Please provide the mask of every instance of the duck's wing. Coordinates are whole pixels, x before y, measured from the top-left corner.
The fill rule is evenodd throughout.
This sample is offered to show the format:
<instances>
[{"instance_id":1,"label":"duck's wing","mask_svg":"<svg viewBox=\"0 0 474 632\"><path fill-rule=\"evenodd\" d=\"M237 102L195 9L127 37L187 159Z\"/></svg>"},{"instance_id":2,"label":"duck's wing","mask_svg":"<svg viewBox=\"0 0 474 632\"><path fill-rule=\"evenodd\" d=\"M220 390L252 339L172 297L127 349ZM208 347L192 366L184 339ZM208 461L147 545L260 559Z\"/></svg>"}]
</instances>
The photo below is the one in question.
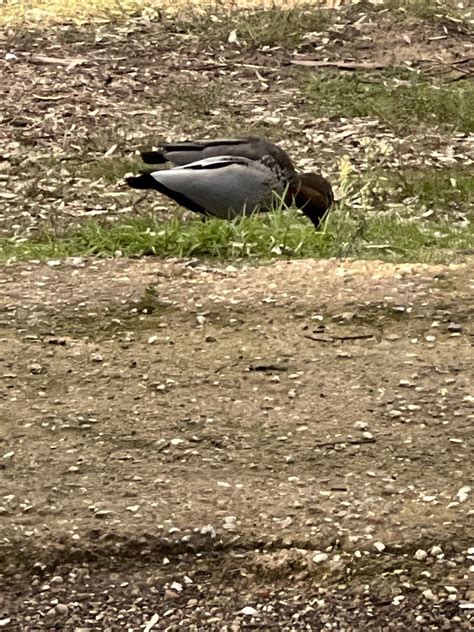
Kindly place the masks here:
<instances>
[{"instance_id":1,"label":"duck's wing","mask_svg":"<svg viewBox=\"0 0 474 632\"><path fill-rule=\"evenodd\" d=\"M187 165L165 170L145 172L138 176L126 178L127 183L134 188L157 190L192 211L222 218L230 219L241 214L251 213L259 205L268 205L271 201L273 191L281 192L281 183L272 169L264 165L242 157L228 156L220 156L216 158L206 158Z\"/></svg>"},{"instance_id":2,"label":"duck's wing","mask_svg":"<svg viewBox=\"0 0 474 632\"><path fill-rule=\"evenodd\" d=\"M169 162L180 167L202 159L221 156L234 156L247 158L250 160L259 161L266 156L271 156L285 173L293 175L294 167L288 155L280 148L267 140L257 137L248 137L237 139L219 139L195 141L187 141L175 143L164 143L159 145L159 150L142 152L141 157L146 164L163 164Z\"/></svg>"},{"instance_id":3,"label":"duck's wing","mask_svg":"<svg viewBox=\"0 0 474 632\"><path fill-rule=\"evenodd\" d=\"M242 139L221 139L190 141L186 141L174 143L163 143L158 146L158 150L152 151L141 152L141 157L144 162L148 164L161 164L169 162L175 165L182 166L206 158L231 155L253 158L247 154L251 151L256 152L255 144L259 144L261 139L247 138Z\"/></svg>"}]
</instances>

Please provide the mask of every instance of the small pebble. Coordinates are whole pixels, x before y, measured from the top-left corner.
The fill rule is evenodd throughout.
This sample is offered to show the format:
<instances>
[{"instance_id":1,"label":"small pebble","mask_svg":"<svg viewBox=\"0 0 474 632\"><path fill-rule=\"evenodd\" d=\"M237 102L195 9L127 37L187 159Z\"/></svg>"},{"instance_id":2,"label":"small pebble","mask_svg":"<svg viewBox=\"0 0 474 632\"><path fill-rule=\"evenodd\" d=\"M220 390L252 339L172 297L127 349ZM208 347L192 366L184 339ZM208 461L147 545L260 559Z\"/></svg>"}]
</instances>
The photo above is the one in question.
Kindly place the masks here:
<instances>
[{"instance_id":1,"label":"small pebble","mask_svg":"<svg viewBox=\"0 0 474 632\"><path fill-rule=\"evenodd\" d=\"M318 552L313 556L312 561L315 563L321 563L328 560L329 556L327 553L322 552Z\"/></svg>"},{"instance_id":2,"label":"small pebble","mask_svg":"<svg viewBox=\"0 0 474 632\"><path fill-rule=\"evenodd\" d=\"M260 613L254 608L250 606L246 606L239 611L239 615L240 614L248 616L259 616Z\"/></svg>"},{"instance_id":3,"label":"small pebble","mask_svg":"<svg viewBox=\"0 0 474 632\"><path fill-rule=\"evenodd\" d=\"M434 602L438 600L437 596L435 595L431 589L427 589L422 592L423 597L428 600Z\"/></svg>"}]
</instances>

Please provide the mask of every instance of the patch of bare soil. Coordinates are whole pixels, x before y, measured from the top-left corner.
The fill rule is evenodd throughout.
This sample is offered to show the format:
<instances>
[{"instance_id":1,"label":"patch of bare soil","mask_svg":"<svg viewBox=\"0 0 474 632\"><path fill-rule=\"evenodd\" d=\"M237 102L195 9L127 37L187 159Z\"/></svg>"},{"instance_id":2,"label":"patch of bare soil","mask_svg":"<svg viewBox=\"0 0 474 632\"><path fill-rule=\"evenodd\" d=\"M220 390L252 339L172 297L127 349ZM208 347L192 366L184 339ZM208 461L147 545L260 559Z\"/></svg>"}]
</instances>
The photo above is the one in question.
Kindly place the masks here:
<instances>
[{"instance_id":1,"label":"patch of bare soil","mask_svg":"<svg viewBox=\"0 0 474 632\"><path fill-rule=\"evenodd\" d=\"M306 111L301 87L302 77L311 71L291 64L296 61L379 63L398 66L409 62L412 67L458 79L472 72L472 37L456 22L399 20L395 25L392 14L372 14L363 6L339 11L331 26L321 33L307 33L301 46L256 46L241 39L228 43L226 33L212 37L167 21L132 18L125 23L79 26L61 25L44 30L4 30L0 35L1 60L0 167L1 196L0 237L43 229L59 230L97 216L112 220L128 216L132 211L130 191L118 187L124 168L113 164L113 159L128 157L136 150L165 139L253 134L261 134L281 143L302 170L319 169L336 183L340 157L347 154L357 169L408 167L447 167L472 163L472 138L465 134L445 134L434 128L411 130L401 137L379 121L368 119L316 119ZM162 199L146 200L146 209L163 213Z\"/></svg>"},{"instance_id":2,"label":"patch of bare soil","mask_svg":"<svg viewBox=\"0 0 474 632\"><path fill-rule=\"evenodd\" d=\"M469 41L470 33L457 21L446 18L428 21L413 18L389 11L380 14L366 13L358 7L351 7L346 14L352 18L349 22L334 28L332 36L322 52L319 48L319 42L315 36L313 43L315 56L319 59L328 58L347 61L352 60L362 65L366 63L390 67L396 67L407 63L428 70L436 69L442 73L463 74L473 67L472 45ZM306 51L311 53L311 42Z\"/></svg>"},{"instance_id":3,"label":"patch of bare soil","mask_svg":"<svg viewBox=\"0 0 474 632\"><path fill-rule=\"evenodd\" d=\"M442 267L327 261L280 262L259 268L207 267L196 262L74 260L5 267L1 285L1 396L0 560L0 625L7 630L142 630L147 622L157 630L471 630L473 543L472 473L473 361L472 345L473 265Z\"/></svg>"}]
</instances>

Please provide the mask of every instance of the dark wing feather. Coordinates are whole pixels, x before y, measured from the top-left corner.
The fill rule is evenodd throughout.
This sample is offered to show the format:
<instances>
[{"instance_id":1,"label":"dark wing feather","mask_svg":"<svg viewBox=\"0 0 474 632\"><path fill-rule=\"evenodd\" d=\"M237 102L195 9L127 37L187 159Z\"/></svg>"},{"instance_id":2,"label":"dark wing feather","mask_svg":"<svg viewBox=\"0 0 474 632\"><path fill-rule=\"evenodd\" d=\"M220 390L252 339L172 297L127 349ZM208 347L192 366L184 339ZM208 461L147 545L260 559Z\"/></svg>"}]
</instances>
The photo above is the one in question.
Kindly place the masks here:
<instances>
[{"instance_id":1,"label":"dark wing feather","mask_svg":"<svg viewBox=\"0 0 474 632\"><path fill-rule=\"evenodd\" d=\"M289 177L295 177L295 169L288 155L280 148L267 140L256 137L248 137L239 139L218 139L199 141L185 141L178 143L164 143L159 145L160 149L156 151L141 152L142 160L148 164L163 164L168 162L182 166L206 158L228 155L243 157L253 160L259 160L268 155L272 157Z\"/></svg>"}]
</instances>

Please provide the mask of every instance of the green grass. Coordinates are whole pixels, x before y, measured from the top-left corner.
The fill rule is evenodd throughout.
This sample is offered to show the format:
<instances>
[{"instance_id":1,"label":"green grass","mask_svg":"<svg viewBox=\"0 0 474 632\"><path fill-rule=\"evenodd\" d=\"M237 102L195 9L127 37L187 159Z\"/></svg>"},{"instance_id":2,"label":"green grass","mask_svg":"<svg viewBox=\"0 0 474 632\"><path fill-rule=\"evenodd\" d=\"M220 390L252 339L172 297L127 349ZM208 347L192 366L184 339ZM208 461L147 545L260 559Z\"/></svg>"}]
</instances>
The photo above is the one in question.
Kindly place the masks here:
<instances>
[{"instance_id":1,"label":"green grass","mask_svg":"<svg viewBox=\"0 0 474 632\"><path fill-rule=\"evenodd\" d=\"M424 168L379 170L375 169L364 174L354 176L353 188L365 188L365 205L378 211L398 205L406 205L407 209L406 216L419 215L428 210L436 213L439 219L447 215L452 217L461 216L471 217L473 213L474 193L474 175L469 167L458 166L444 169Z\"/></svg>"},{"instance_id":2,"label":"green grass","mask_svg":"<svg viewBox=\"0 0 474 632\"><path fill-rule=\"evenodd\" d=\"M380 258L391 261L443 262L461 259L463 254L474 248L474 231L472 224L466 227L446 222L437 223L403 220L395 213L367 216L359 212L350 213L343 209L331 214L323 230L318 232L295 211L278 211L265 217L255 216L230 222L215 219L203 222L198 219L183 223L176 219L164 221L152 215L132 219L124 223L108 225L95 221L90 221L58 238L45 234L28 239L7 239L0 243L0 260L52 259L80 255L113 256L119 253L125 256L141 256L146 255L232 259L251 258L256 259L326 257Z\"/></svg>"},{"instance_id":3,"label":"green grass","mask_svg":"<svg viewBox=\"0 0 474 632\"><path fill-rule=\"evenodd\" d=\"M129 172L137 172L138 169L145 167L138 156L136 158L122 157L101 157L97 159L82 162L79 158L78 161L79 163L75 171L75 176L84 177L93 180L97 180L102 179L106 184L115 184L123 178L124 175Z\"/></svg>"},{"instance_id":4,"label":"green grass","mask_svg":"<svg viewBox=\"0 0 474 632\"><path fill-rule=\"evenodd\" d=\"M385 72L357 72L350 74L343 74L332 72L322 72L314 73L308 78L307 73L300 73L302 80L302 90L306 98L305 107L313 116L335 118L369 117L376 118L401 133L405 130L412 129L418 124L439 125L465 132L474 132L474 82L465 80L443 85L435 85L428 79L414 73L404 72L395 77L393 70Z\"/></svg>"},{"instance_id":5,"label":"green grass","mask_svg":"<svg viewBox=\"0 0 474 632\"><path fill-rule=\"evenodd\" d=\"M202 40L212 44L228 42L230 33L234 31L238 41L245 42L248 46L258 48L280 46L284 48L296 47L302 43L304 35L310 32L317 32L326 29L337 15L335 11L302 5L304 6L288 9L275 6L271 8L236 11L232 12L227 11L222 8L197 14L193 11L188 14L184 10L172 27L186 31Z\"/></svg>"}]
</instances>

